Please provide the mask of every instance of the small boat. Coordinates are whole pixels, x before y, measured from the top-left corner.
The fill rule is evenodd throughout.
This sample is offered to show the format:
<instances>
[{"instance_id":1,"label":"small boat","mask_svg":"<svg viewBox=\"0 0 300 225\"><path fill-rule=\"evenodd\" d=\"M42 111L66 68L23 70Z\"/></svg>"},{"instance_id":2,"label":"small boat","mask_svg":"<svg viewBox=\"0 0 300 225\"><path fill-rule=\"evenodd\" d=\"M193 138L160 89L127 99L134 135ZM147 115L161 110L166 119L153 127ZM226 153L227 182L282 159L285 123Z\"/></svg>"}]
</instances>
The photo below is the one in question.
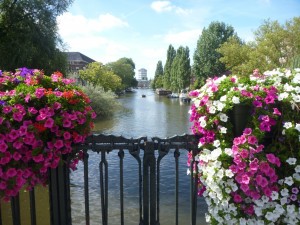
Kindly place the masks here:
<instances>
[{"instance_id":1,"label":"small boat","mask_svg":"<svg viewBox=\"0 0 300 225\"><path fill-rule=\"evenodd\" d=\"M147 96L144 94L141 96L144 98Z\"/></svg>"}]
</instances>

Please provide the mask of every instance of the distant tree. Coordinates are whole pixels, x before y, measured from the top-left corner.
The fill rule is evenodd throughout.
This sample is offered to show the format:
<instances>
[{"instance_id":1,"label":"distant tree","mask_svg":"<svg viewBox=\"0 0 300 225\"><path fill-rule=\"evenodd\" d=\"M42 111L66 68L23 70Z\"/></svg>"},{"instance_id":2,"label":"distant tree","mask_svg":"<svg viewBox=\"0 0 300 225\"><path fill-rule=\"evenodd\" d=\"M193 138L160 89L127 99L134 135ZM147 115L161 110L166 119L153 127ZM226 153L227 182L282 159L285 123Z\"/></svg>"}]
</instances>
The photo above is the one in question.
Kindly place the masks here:
<instances>
[{"instance_id":1,"label":"distant tree","mask_svg":"<svg viewBox=\"0 0 300 225\"><path fill-rule=\"evenodd\" d=\"M227 40L227 42L223 43L217 51L223 55L220 60L222 62L226 65L226 68L237 74L245 74L247 75L252 72L254 68L259 68L261 72L279 67L295 67L297 64L297 58L299 61L300 51L300 17L296 17L291 20L287 21L283 26L277 21L266 20L254 33L255 41L246 43L241 43L233 38Z\"/></svg>"},{"instance_id":2,"label":"distant tree","mask_svg":"<svg viewBox=\"0 0 300 225\"><path fill-rule=\"evenodd\" d=\"M228 40L228 38L235 35L234 28L222 22L211 22L208 28L204 28L197 42L197 47L194 53L193 62L194 60L193 68L195 76L196 74L197 79L203 82L209 77L217 75L223 73L226 69L224 64L219 60L222 56L217 50L221 45Z\"/></svg>"},{"instance_id":3,"label":"distant tree","mask_svg":"<svg viewBox=\"0 0 300 225\"><path fill-rule=\"evenodd\" d=\"M135 76L135 71L134 73L135 67L135 65L132 59L123 57L125 58L120 58L120 59L114 62L111 62L105 65L112 70L114 74L118 75L121 78L122 82L122 89L127 89L125 88L133 87L137 86L137 81L134 76Z\"/></svg>"},{"instance_id":4,"label":"distant tree","mask_svg":"<svg viewBox=\"0 0 300 225\"><path fill-rule=\"evenodd\" d=\"M163 86L165 89L169 89L171 86L171 70L173 61L176 55L176 51L174 47L171 45L169 45L167 53L167 57L166 62L164 68L163 82Z\"/></svg>"},{"instance_id":5,"label":"distant tree","mask_svg":"<svg viewBox=\"0 0 300 225\"><path fill-rule=\"evenodd\" d=\"M162 62L163 61L159 60L156 67L154 79L151 84L153 89L159 88L163 87L163 76L164 72Z\"/></svg>"},{"instance_id":6,"label":"distant tree","mask_svg":"<svg viewBox=\"0 0 300 225\"><path fill-rule=\"evenodd\" d=\"M4 70L13 70L20 67L36 68L43 69L47 75L57 70L66 73L67 63L66 55L62 52L63 44L59 37L56 19L57 17L67 10L68 6L72 3L72 0L46 0L42 1L38 0L2 0L0 3L0 68Z\"/></svg>"},{"instance_id":7,"label":"distant tree","mask_svg":"<svg viewBox=\"0 0 300 225\"><path fill-rule=\"evenodd\" d=\"M108 68L101 63L99 62L94 62L89 64L88 64L86 69L84 70L79 70L79 77L83 80L87 82L90 86L97 87L102 87L104 91L109 91L109 90L114 92L121 88L121 78L115 74Z\"/></svg>"},{"instance_id":8,"label":"distant tree","mask_svg":"<svg viewBox=\"0 0 300 225\"><path fill-rule=\"evenodd\" d=\"M176 55L172 64L171 71L171 90L174 92L178 92L182 89L189 87L190 82L191 70L189 53L189 49L190 48L181 46L176 50Z\"/></svg>"}]
</instances>

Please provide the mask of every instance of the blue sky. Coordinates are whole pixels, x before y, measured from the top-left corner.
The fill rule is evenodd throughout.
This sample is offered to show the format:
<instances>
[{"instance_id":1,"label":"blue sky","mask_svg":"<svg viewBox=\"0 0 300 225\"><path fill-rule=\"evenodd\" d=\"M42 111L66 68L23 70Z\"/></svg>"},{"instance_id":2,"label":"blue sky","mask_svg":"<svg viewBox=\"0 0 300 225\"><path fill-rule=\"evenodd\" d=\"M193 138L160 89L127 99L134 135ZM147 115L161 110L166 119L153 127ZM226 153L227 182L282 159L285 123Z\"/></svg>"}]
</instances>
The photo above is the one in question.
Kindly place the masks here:
<instances>
[{"instance_id":1,"label":"blue sky","mask_svg":"<svg viewBox=\"0 0 300 225\"><path fill-rule=\"evenodd\" d=\"M161 60L164 66L168 47L171 43L177 49L180 45L189 47L191 60L192 60L198 39L204 27L207 28L212 21L219 21L227 24L233 26L239 37L246 41L253 40L253 31L257 29L266 19L277 20L282 24L286 21L300 15L300 0L174 0L162 1L140 0L74 0L73 4L69 7L68 11L58 18L59 32L66 45L68 51L78 51L97 61L104 63L113 62L123 57L132 58L136 66L136 74L138 69L143 68L147 69L148 73L148 78L153 78L158 60Z\"/></svg>"}]
</instances>

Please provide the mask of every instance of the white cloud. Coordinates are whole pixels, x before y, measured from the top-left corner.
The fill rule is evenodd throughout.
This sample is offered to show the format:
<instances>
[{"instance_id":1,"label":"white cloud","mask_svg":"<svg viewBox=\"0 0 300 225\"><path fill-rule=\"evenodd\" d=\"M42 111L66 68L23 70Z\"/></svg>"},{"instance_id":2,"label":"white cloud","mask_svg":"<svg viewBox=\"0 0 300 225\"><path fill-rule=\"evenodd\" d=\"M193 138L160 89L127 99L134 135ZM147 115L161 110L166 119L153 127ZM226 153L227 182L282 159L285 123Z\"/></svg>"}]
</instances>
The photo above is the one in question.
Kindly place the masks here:
<instances>
[{"instance_id":1,"label":"white cloud","mask_svg":"<svg viewBox=\"0 0 300 225\"><path fill-rule=\"evenodd\" d=\"M151 8L155 11L160 13L161 12L167 11L171 11L173 7L172 8L171 2L167 1L155 1L151 3Z\"/></svg>"},{"instance_id":2,"label":"white cloud","mask_svg":"<svg viewBox=\"0 0 300 225\"><path fill-rule=\"evenodd\" d=\"M107 13L108 14L99 15L99 17L95 19L90 19L85 17L81 15L74 15L70 13L66 13L61 16L59 16L57 20L60 34L63 36L71 36L79 34L87 33L91 34L96 32L100 32L106 30L118 27L126 27L128 26L127 22L124 21L120 19L119 18Z\"/></svg>"},{"instance_id":3,"label":"white cloud","mask_svg":"<svg viewBox=\"0 0 300 225\"><path fill-rule=\"evenodd\" d=\"M151 3L151 8L155 11L159 13L166 12L174 11L176 14L185 15L189 14L190 11L188 10L183 9L174 5L169 1L155 1Z\"/></svg>"},{"instance_id":4,"label":"white cloud","mask_svg":"<svg viewBox=\"0 0 300 225\"><path fill-rule=\"evenodd\" d=\"M174 45L190 45L191 43L194 45L195 45L202 31L199 29L191 29L193 30L188 30L180 32L174 33L170 33L164 36L164 38L163 38L166 43L170 43Z\"/></svg>"}]
</instances>

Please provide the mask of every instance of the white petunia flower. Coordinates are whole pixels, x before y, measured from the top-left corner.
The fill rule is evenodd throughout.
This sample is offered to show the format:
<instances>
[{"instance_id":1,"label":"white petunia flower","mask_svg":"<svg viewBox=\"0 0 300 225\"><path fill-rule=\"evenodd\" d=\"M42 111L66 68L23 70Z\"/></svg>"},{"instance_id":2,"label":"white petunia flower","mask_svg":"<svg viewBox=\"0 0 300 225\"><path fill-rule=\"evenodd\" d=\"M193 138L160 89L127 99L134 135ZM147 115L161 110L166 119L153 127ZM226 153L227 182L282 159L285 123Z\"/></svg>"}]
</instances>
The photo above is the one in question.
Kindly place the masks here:
<instances>
[{"instance_id":1,"label":"white petunia flower","mask_svg":"<svg viewBox=\"0 0 300 225\"><path fill-rule=\"evenodd\" d=\"M216 107L214 106L210 106L208 109L210 114L215 114L216 110Z\"/></svg>"},{"instance_id":2,"label":"white petunia flower","mask_svg":"<svg viewBox=\"0 0 300 225\"><path fill-rule=\"evenodd\" d=\"M284 90L288 92L294 91L292 90L294 89L293 86L290 85L286 83L285 85L284 83Z\"/></svg>"},{"instance_id":3,"label":"white petunia flower","mask_svg":"<svg viewBox=\"0 0 300 225\"><path fill-rule=\"evenodd\" d=\"M287 188L285 188L280 191L281 195L281 196L285 197L289 195L289 192Z\"/></svg>"},{"instance_id":4,"label":"white petunia flower","mask_svg":"<svg viewBox=\"0 0 300 225\"><path fill-rule=\"evenodd\" d=\"M235 175L233 173L230 169L226 169L228 170L225 170L225 175L230 178L231 178Z\"/></svg>"},{"instance_id":5,"label":"white petunia flower","mask_svg":"<svg viewBox=\"0 0 300 225\"><path fill-rule=\"evenodd\" d=\"M284 128L288 129L292 127L292 123L290 122L285 122L283 126Z\"/></svg>"},{"instance_id":6,"label":"white petunia flower","mask_svg":"<svg viewBox=\"0 0 300 225\"><path fill-rule=\"evenodd\" d=\"M293 176L294 179L298 181L300 181L300 173L294 173Z\"/></svg>"},{"instance_id":7,"label":"white petunia flower","mask_svg":"<svg viewBox=\"0 0 300 225\"><path fill-rule=\"evenodd\" d=\"M272 200L277 200L279 195L278 196L278 192L274 191L272 191L271 196Z\"/></svg>"},{"instance_id":8,"label":"white petunia flower","mask_svg":"<svg viewBox=\"0 0 300 225\"><path fill-rule=\"evenodd\" d=\"M227 96L225 95L223 96L221 96L220 99L221 102L226 102L227 98Z\"/></svg>"},{"instance_id":9,"label":"white petunia flower","mask_svg":"<svg viewBox=\"0 0 300 225\"><path fill-rule=\"evenodd\" d=\"M289 177L285 177L284 183L285 183L290 186L293 184L294 184L293 178L290 176Z\"/></svg>"},{"instance_id":10,"label":"white petunia flower","mask_svg":"<svg viewBox=\"0 0 300 225\"><path fill-rule=\"evenodd\" d=\"M231 148L225 148L224 151L227 155L232 156L233 156L233 153Z\"/></svg>"},{"instance_id":11,"label":"white petunia flower","mask_svg":"<svg viewBox=\"0 0 300 225\"><path fill-rule=\"evenodd\" d=\"M220 113L219 116L221 121L226 122L228 121L228 116L226 114L222 113Z\"/></svg>"},{"instance_id":12,"label":"white petunia flower","mask_svg":"<svg viewBox=\"0 0 300 225\"><path fill-rule=\"evenodd\" d=\"M213 160L217 160L217 159L221 154L222 153L221 148L218 148L214 149L211 153L211 159Z\"/></svg>"},{"instance_id":13,"label":"white petunia flower","mask_svg":"<svg viewBox=\"0 0 300 225\"><path fill-rule=\"evenodd\" d=\"M219 140L215 140L213 143L214 148L215 147L219 147L220 145L220 141Z\"/></svg>"},{"instance_id":14,"label":"white petunia flower","mask_svg":"<svg viewBox=\"0 0 300 225\"><path fill-rule=\"evenodd\" d=\"M278 100L281 101L286 98L288 97L288 93L284 92L285 93L280 93L278 96Z\"/></svg>"},{"instance_id":15,"label":"white petunia flower","mask_svg":"<svg viewBox=\"0 0 300 225\"><path fill-rule=\"evenodd\" d=\"M295 172L298 173L300 173L300 165L297 165L295 168Z\"/></svg>"},{"instance_id":16,"label":"white petunia flower","mask_svg":"<svg viewBox=\"0 0 300 225\"><path fill-rule=\"evenodd\" d=\"M296 86L294 89L297 94L299 94L300 92L300 86Z\"/></svg>"},{"instance_id":17,"label":"white petunia flower","mask_svg":"<svg viewBox=\"0 0 300 225\"><path fill-rule=\"evenodd\" d=\"M287 197L284 197L280 199L280 201L281 205L285 205L287 202Z\"/></svg>"},{"instance_id":18,"label":"white petunia flower","mask_svg":"<svg viewBox=\"0 0 300 225\"><path fill-rule=\"evenodd\" d=\"M298 123L296 123L295 128L296 130L300 132L300 124Z\"/></svg>"},{"instance_id":19,"label":"white petunia flower","mask_svg":"<svg viewBox=\"0 0 300 225\"><path fill-rule=\"evenodd\" d=\"M300 102L300 96L298 95L292 94L292 97L295 102Z\"/></svg>"},{"instance_id":20,"label":"white petunia flower","mask_svg":"<svg viewBox=\"0 0 300 225\"><path fill-rule=\"evenodd\" d=\"M289 158L285 161L290 165L295 165L297 161L297 159L295 158Z\"/></svg>"},{"instance_id":21,"label":"white petunia flower","mask_svg":"<svg viewBox=\"0 0 300 225\"><path fill-rule=\"evenodd\" d=\"M240 102L240 101L239 97L234 96L232 99L232 102L235 104L239 104Z\"/></svg>"},{"instance_id":22,"label":"white petunia flower","mask_svg":"<svg viewBox=\"0 0 300 225\"><path fill-rule=\"evenodd\" d=\"M220 129L220 133L222 133L226 134L227 132L227 128L225 127L221 127Z\"/></svg>"}]
</instances>

